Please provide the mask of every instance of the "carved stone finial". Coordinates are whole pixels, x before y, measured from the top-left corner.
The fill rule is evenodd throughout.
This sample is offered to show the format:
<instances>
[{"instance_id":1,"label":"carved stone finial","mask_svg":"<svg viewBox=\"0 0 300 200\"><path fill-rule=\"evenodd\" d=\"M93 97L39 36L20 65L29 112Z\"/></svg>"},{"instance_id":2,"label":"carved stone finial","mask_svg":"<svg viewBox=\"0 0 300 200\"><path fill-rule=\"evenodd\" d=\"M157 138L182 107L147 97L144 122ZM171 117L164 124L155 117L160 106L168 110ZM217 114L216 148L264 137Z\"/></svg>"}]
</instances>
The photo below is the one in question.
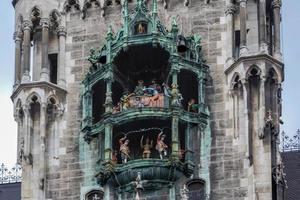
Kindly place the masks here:
<instances>
[{"instance_id":1,"label":"carved stone finial","mask_svg":"<svg viewBox=\"0 0 300 200\"><path fill-rule=\"evenodd\" d=\"M32 22L29 20L24 20L22 26L23 30L30 30L31 31L33 26Z\"/></svg>"},{"instance_id":2,"label":"carved stone finial","mask_svg":"<svg viewBox=\"0 0 300 200\"><path fill-rule=\"evenodd\" d=\"M273 0L272 5L273 9L277 8L281 8L282 4L281 0Z\"/></svg>"},{"instance_id":3,"label":"carved stone finial","mask_svg":"<svg viewBox=\"0 0 300 200\"><path fill-rule=\"evenodd\" d=\"M227 6L225 12L226 15L234 15L234 14L236 11L237 10L235 5L231 3L228 5Z\"/></svg>"},{"instance_id":4,"label":"carved stone finial","mask_svg":"<svg viewBox=\"0 0 300 200\"><path fill-rule=\"evenodd\" d=\"M57 32L58 36L66 36L67 32L65 27L64 26L60 26L57 28Z\"/></svg>"},{"instance_id":5,"label":"carved stone finial","mask_svg":"<svg viewBox=\"0 0 300 200\"><path fill-rule=\"evenodd\" d=\"M42 18L40 21L40 25L44 28L49 28L50 24L50 19L48 18Z\"/></svg>"}]
</instances>

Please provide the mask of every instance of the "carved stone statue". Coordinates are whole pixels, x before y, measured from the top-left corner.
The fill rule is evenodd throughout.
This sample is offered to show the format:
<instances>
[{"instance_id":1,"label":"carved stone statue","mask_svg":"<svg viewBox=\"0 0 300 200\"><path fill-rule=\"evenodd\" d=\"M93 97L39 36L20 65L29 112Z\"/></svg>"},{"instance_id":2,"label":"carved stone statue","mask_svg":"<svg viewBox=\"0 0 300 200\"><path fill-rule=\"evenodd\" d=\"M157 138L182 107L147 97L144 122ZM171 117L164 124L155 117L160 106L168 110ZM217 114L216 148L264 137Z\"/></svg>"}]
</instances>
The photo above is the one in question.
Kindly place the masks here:
<instances>
[{"instance_id":1,"label":"carved stone statue","mask_svg":"<svg viewBox=\"0 0 300 200\"><path fill-rule=\"evenodd\" d=\"M151 143L149 137L146 138L146 142L147 143L143 144L143 140L144 136L141 137L140 145L143 150L143 158L145 159L149 159L151 154L151 149L153 146L153 140L151 140Z\"/></svg>"},{"instance_id":2,"label":"carved stone statue","mask_svg":"<svg viewBox=\"0 0 300 200\"><path fill-rule=\"evenodd\" d=\"M90 49L90 54L88 58L88 59L94 67L95 64L96 66L96 62L97 63L99 58L97 54L96 55L96 50L93 48Z\"/></svg>"},{"instance_id":3,"label":"carved stone statue","mask_svg":"<svg viewBox=\"0 0 300 200\"><path fill-rule=\"evenodd\" d=\"M129 153L130 154L129 146L127 145L129 145L129 141L125 135L124 137L119 140L120 147L120 151L122 160L122 163L127 163L127 162L130 157Z\"/></svg>"},{"instance_id":4,"label":"carved stone statue","mask_svg":"<svg viewBox=\"0 0 300 200\"><path fill-rule=\"evenodd\" d=\"M160 159L163 159L164 156L167 156L167 150L168 146L166 145L164 141L166 136L167 135L163 134L163 132L160 132L158 136L157 135L157 140L156 149L158 152L160 156Z\"/></svg>"}]
</instances>

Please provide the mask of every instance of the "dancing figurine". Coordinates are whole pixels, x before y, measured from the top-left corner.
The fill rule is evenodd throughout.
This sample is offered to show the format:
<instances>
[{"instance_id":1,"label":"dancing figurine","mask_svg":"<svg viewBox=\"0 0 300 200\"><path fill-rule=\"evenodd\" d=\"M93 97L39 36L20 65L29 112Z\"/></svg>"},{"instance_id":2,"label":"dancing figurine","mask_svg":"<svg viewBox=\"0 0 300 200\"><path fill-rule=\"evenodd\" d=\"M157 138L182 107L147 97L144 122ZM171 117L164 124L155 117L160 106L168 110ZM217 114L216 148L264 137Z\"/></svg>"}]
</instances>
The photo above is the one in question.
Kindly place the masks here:
<instances>
[{"instance_id":1,"label":"dancing figurine","mask_svg":"<svg viewBox=\"0 0 300 200\"><path fill-rule=\"evenodd\" d=\"M158 150L160 157L160 159L163 159L164 156L167 156L167 150L168 146L166 145L164 141L166 136L165 134L162 133L164 132L160 132L158 136L157 135L157 139L156 150Z\"/></svg>"},{"instance_id":2,"label":"dancing figurine","mask_svg":"<svg viewBox=\"0 0 300 200\"><path fill-rule=\"evenodd\" d=\"M143 96L144 94L145 86L144 85L144 81L143 80L139 80L138 83L138 85L136 86L134 91L135 95L139 96Z\"/></svg>"},{"instance_id":3,"label":"dancing figurine","mask_svg":"<svg viewBox=\"0 0 300 200\"><path fill-rule=\"evenodd\" d=\"M153 140L151 140L151 143L149 137L146 138L146 142L147 143L143 144L143 138L144 136L141 137L140 145L143 150L143 157L144 159L148 159L150 158L151 150L152 146L153 148Z\"/></svg>"},{"instance_id":4,"label":"dancing figurine","mask_svg":"<svg viewBox=\"0 0 300 200\"><path fill-rule=\"evenodd\" d=\"M191 112L198 113L198 110L199 106L200 105L196 104L196 101L193 97L188 103L188 112Z\"/></svg>"},{"instance_id":5,"label":"dancing figurine","mask_svg":"<svg viewBox=\"0 0 300 200\"><path fill-rule=\"evenodd\" d=\"M119 140L120 147L120 151L122 160L122 163L127 163L128 159L130 159L130 154L129 156L130 151L129 148L128 144L129 146L129 141L126 136L126 134L124 137Z\"/></svg>"}]
</instances>

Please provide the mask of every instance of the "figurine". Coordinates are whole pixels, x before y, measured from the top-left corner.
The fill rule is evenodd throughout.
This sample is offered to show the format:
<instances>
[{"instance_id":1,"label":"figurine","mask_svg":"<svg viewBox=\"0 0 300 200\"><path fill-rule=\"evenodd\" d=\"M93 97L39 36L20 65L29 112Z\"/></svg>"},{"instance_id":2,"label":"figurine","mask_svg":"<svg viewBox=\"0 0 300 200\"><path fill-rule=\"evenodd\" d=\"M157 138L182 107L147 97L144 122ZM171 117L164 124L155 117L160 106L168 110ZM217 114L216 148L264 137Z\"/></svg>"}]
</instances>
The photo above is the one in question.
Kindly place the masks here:
<instances>
[{"instance_id":1,"label":"figurine","mask_svg":"<svg viewBox=\"0 0 300 200\"><path fill-rule=\"evenodd\" d=\"M145 86L144 85L144 81L143 80L139 80L138 83L138 85L136 86L134 91L135 95L142 96L144 95Z\"/></svg>"},{"instance_id":2,"label":"figurine","mask_svg":"<svg viewBox=\"0 0 300 200\"><path fill-rule=\"evenodd\" d=\"M120 112L121 110L121 104L122 103L118 102L117 106L114 106L113 109L112 113L114 114Z\"/></svg>"},{"instance_id":3,"label":"figurine","mask_svg":"<svg viewBox=\"0 0 300 200\"><path fill-rule=\"evenodd\" d=\"M146 30L145 31L145 26L141 23L139 23L138 28L138 34L145 34Z\"/></svg>"},{"instance_id":4,"label":"figurine","mask_svg":"<svg viewBox=\"0 0 300 200\"><path fill-rule=\"evenodd\" d=\"M192 98L188 103L188 112L192 112L197 113L198 111L199 105L195 103L196 101L196 100Z\"/></svg>"},{"instance_id":5,"label":"figurine","mask_svg":"<svg viewBox=\"0 0 300 200\"><path fill-rule=\"evenodd\" d=\"M157 139L156 150L158 150L160 157L160 159L163 159L164 156L167 156L167 150L168 146L166 145L164 141L166 136L165 134L162 133L164 132L160 132L158 136L157 135Z\"/></svg>"},{"instance_id":6,"label":"figurine","mask_svg":"<svg viewBox=\"0 0 300 200\"><path fill-rule=\"evenodd\" d=\"M168 97L171 97L170 90L169 86L165 83L162 84L163 87L164 95Z\"/></svg>"},{"instance_id":7,"label":"figurine","mask_svg":"<svg viewBox=\"0 0 300 200\"><path fill-rule=\"evenodd\" d=\"M136 96L135 99L134 106L138 108L144 107L144 105L140 97L138 96Z\"/></svg>"},{"instance_id":8,"label":"figurine","mask_svg":"<svg viewBox=\"0 0 300 200\"><path fill-rule=\"evenodd\" d=\"M153 148L153 140L151 140L151 143L149 137L146 138L146 142L144 146L143 141L143 137L145 136L142 136L140 141L140 145L143 150L143 157L144 159L148 159L150 158L151 150L152 146Z\"/></svg>"},{"instance_id":9,"label":"figurine","mask_svg":"<svg viewBox=\"0 0 300 200\"><path fill-rule=\"evenodd\" d=\"M156 79L153 79L150 86L148 87L151 88L158 92L158 93L162 93L162 89L160 85L156 83Z\"/></svg>"},{"instance_id":10,"label":"figurine","mask_svg":"<svg viewBox=\"0 0 300 200\"><path fill-rule=\"evenodd\" d=\"M174 84L173 82L171 92L172 101L171 105L176 106L180 106L182 105L181 102L183 99L182 95L183 94L179 93L178 86L175 82Z\"/></svg>"},{"instance_id":11,"label":"figurine","mask_svg":"<svg viewBox=\"0 0 300 200\"><path fill-rule=\"evenodd\" d=\"M116 150L114 150L112 154L112 160L111 158L112 164L116 165L118 163L117 154L118 154Z\"/></svg>"},{"instance_id":12,"label":"figurine","mask_svg":"<svg viewBox=\"0 0 300 200\"><path fill-rule=\"evenodd\" d=\"M129 146L129 141L126 136L126 134L124 137L119 140L120 147L120 151L122 160L122 163L127 163L128 159L130 159L130 154L129 156L130 151L129 148L128 144Z\"/></svg>"},{"instance_id":13,"label":"figurine","mask_svg":"<svg viewBox=\"0 0 300 200\"><path fill-rule=\"evenodd\" d=\"M130 99L129 98L134 94L126 95L128 94L124 94L121 99L122 110L127 110L130 106Z\"/></svg>"}]
</instances>

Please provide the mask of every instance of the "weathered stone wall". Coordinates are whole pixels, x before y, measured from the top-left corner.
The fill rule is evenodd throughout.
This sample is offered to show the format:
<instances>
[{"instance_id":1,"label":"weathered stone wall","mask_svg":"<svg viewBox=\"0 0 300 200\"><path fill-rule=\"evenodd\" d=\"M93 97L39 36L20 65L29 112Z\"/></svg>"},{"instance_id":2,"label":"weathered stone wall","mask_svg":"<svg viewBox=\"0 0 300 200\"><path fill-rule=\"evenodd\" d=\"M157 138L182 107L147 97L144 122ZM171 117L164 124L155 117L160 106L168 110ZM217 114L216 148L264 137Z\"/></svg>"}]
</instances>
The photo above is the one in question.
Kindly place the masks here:
<instances>
[{"instance_id":1,"label":"weathered stone wall","mask_svg":"<svg viewBox=\"0 0 300 200\"><path fill-rule=\"evenodd\" d=\"M210 115L210 124L212 139L211 149L210 168L209 172L202 171L201 161L201 135L200 131L193 131L193 146L195 150L194 158L197 163L196 170L198 174L194 174L193 178L200 177L204 174L209 175L208 183L212 200L226 200L253 199L253 176L253 170L248 170L247 145L247 138L241 131L239 139L234 138L232 129L233 123L232 108L230 100L228 82L224 71L227 52L226 40L227 36L225 12L226 8L226 0L190 0L189 6L184 6L181 0L172 0L169 4L167 9L163 9L163 4L159 4L159 16L164 25L170 28L173 16L177 19L180 33L186 35L199 33L202 37L203 56L210 68L206 91L206 101L209 106ZM80 127L82 117L81 98L81 83L90 65L87 59L91 47L100 47L105 39L108 28L111 24L113 30L117 31L121 25L121 5L105 8L105 17L101 17L101 11L98 7L88 9L84 20L80 10L73 9L65 14L65 20L67 32L66 41L66 86L67 94L64 115L59 124L59 147L55 146L58 150L56 159L49 157L47 169L46 194L46 199L60 200L83 199L86 192L98 188L95 178L95 165L99 157L99 144L97 140L93 140L90 145L84 142ZM16 7L16 19L21 15L27 20L32 6L37 5L43 12L43 16L48 16L51 10L56 9L63 11L63 1L36 1L20 0ZM248 25L250 29L248 36L250 52L258 52L257 9L255 2L249 0L249 6ZM50 52L58 52L58 45L56 39L50 39ZM37 52L35 65L40 65L39 52ZM34 77L40 76L38 67L34 72ZM176 192L181 188L179 184L173 187ZM256 149L255 154L259 154L260 149ZM187 180L183 178L179 183L183 183ZM47 137L52 141L54 137Z\"/></svg>"}]
</instances>

